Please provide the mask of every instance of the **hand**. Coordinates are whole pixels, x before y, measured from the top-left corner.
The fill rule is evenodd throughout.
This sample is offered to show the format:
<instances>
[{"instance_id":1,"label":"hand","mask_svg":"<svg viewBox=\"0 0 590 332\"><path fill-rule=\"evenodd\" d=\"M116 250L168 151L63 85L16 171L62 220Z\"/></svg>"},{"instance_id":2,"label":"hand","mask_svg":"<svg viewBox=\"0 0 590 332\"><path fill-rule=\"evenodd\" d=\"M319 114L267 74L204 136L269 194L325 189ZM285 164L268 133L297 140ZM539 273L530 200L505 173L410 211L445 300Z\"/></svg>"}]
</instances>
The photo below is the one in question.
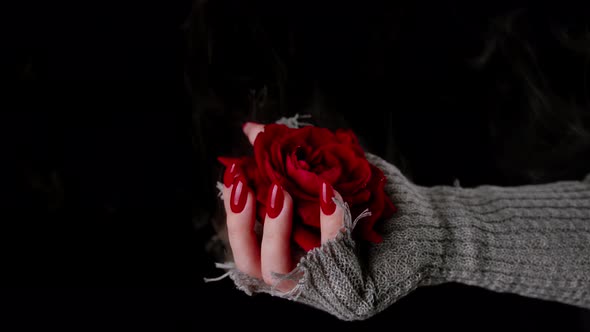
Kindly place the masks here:
<instances>
[{"instance_id":1,"label":"hand","mask_svg":"<svg viewBox=\"0 0 590 332\"><path fill-rule=\"evenodd\" d=\"M271 186L269 194L270 199L264 223L261 242L254 231L256 219L256 194L247 186L247 182L238 169L232 168L226 170L224 178L223 196L229 240L236 267L240 271L252 277L257 278L272 286L277 285L275 274L287 274L295 267L296 263L292 255L291 248L293 201L289 193L279 186ZM328 185L324 184L322 194L318 199L324 202L320 211L320 220L321 240L322 244L336 237L343 226L344 210L332 201L332 197L342 200L341 196ZM255 123L247 123L243 128L244 133L253 145L258 134L264 130L264 125ZM295 286L294 283L282 283L278 285L278 290L286 292Z\"/></svg>"},{"instance_id":2,"label":"hand","mask_svg":"<svg viewBox=\"0 0 590 332\"><path fill-rule=\"evenodd\" d=\"M257 293L267 293L309 305L332 314L344 320L360 320L373 316L421 285L432 285L445 281L444 270L436 275L443 263L451 261L446 250L453 250L455 229L441 227L441 222L449 222L434 209L431 191L414 185L393 165L370 153L366 153L367 161L382 172L387 180L383 192L396 201L397 212L392 216L379 221L378 230L383 239L382 243L363 242L357 243L352 233L358 221L367 216L364 212L353 219L346 205L334 204L343 200L339 193L328 194L332 188L323 184L320 193L320 219L321 245L306 252L304 256L295 258L299 253L291 248L293 224L292 218L294 207L291 195L278 185L271 185L268 193L256 193L246 186L248 182L236 164L227 163L222 192L225 210L229 242L233 255L234 264L221 265L238 288L250 295ZM243 130L252 144L265 127L259 124L249 123L244 126ZM264 214L263 233L255 232L256 215L260 219ZM265 204L257 204L256 197L269 197ZM265 211L256 211L256 205L264 207Z\"/></svg>"}]
</instances>

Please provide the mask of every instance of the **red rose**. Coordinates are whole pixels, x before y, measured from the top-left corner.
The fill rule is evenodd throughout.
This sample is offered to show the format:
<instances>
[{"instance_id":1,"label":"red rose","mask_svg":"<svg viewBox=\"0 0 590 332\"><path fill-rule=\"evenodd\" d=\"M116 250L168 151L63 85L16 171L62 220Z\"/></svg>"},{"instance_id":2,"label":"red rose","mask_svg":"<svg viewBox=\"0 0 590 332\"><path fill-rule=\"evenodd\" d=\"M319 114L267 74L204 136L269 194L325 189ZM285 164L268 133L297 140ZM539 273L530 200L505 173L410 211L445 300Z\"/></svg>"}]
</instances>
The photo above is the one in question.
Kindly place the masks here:
<instances>
[{"instance_id":1,"label":"red rose","mask_svg":"<svg viewBox=\"0 0 590 332\"><path fill-rule=\"evenodd\" d=\"M381 170L369 163L354 133L348 130L338 130L334 133L327 129L309 126L298 129L290 128L284 125L271 124L265 126L264 131L258 134L254 143L254 157L232 158L218 158L228 168L235 163L242 169L257 197L257 209L258 219L263 221L266 213L265 207L268 190L273 181L277 181L293 197L296 215L294 219L294 241L307 251L320 245L320 193L323 180L332 185L350 207L353 219L368 208L372 215L359 221L355 231L363 239L377 243L381 241L381 236L374 231L373 227L378 219L390 217L396 209L384 191L385 178Z\"/></svg>"}]
</instances>

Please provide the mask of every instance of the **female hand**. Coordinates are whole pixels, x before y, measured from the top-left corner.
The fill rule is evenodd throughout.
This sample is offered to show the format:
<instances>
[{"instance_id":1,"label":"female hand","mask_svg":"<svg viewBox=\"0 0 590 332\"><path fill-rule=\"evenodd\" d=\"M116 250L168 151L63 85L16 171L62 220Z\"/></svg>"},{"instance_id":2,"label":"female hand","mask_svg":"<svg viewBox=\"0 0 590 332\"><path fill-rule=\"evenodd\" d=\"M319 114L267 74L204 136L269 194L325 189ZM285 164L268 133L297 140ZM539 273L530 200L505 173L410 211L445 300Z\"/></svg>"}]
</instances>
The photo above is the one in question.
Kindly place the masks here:
<instances>
[{"instance_id":1,"label":"female hand","mask_svg":"<svg viewBox=\"0 0 590 332\"><path fill-rule=\"evenodd\" d=\"M236 287L247 294L266 293L302 303L330 313L344 320L359 320L368 318L381 311L420 285L425 280L430 284L437 282L429 279L430 270L437 268L449 243L453 243L452 230L440 229L436 211L430 211L431 200L427 193L412 184L392 165L376 156L366 153L367 161L372 165L382 170L387 181L384 190L385 194L396 198L398 211L393 217L383 219L379 224L379 233L383 239L382 243L356 242L352 233L359 220L369 215L370 211L361 213L354 219L346 205L337 203L342 202L342 197L329 186L322 184L318 198L320 205L320 247L314 247L299 258L299 252L292 250L291 239L299 234L292 234L294 205L291 195L278 185L271 185L266 193L255 193L249 188L245 177L237 165L227 164L222 191L225 209L229 243L233 256L233 264L219 264L219 268L228 269L227 275L233 280ZM263 129L263 125L248 122L242 129L252 144ZM264 205L266 215L256 212L256 198L266 196L268 200ZM262 232L255 228L257 218L264 217Z\"/></svg>"},{"instance_id":2,"label":"female hand","mask_svg":"<svg viewBox=\"0 0 590 332\"><path fill-rule=\"evenodd\" d=\"M262 239L260 240L255 232L256 212L256 194L247 186L247 182L237 166L226 169L224 177L224 186L222 192L224 203L229 241L237 270L254 278L262 280L267 284L273 286L277 285L279 291L287 292L294 287L294 283L279 283L275 274L287 274L292 271L296 264L292 255L291 248L293 205L293 201L288 192L278 185L271 185L268 194L267 212L263 225ZM341 201L340 195L328 184L324 182L320 198L320 220L321 240L322 244L336 237L343 226L344 211L331 199L335 197ZM264 125L255 123L247 123L243 128L244 133L252 144L258 134L264 130Z\"/></svg>"}]
</instances>

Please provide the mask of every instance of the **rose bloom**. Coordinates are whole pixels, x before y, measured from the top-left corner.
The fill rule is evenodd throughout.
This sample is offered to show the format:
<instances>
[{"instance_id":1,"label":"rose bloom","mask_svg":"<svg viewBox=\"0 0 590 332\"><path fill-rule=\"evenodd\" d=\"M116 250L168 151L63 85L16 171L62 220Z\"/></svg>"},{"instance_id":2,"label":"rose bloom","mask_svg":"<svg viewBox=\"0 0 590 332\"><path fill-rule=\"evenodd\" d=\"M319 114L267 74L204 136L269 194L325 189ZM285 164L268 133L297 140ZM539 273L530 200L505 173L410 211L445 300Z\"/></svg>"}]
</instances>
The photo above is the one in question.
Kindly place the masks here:
<instances>
[{"instance_id":1,"label":"rose bloom","mask_svg":"<svg viewBox=\"0 0 590 332\"><path fill-rule=\"evenodd\" d=\"M258 220L263 222L266 214L266 205L269 188L275 180L292 196L294 204L293 239L302 248L307 251L320 246L320 198L323 180L339 192L343 199L350 207L353 220L368 207L372 215L359 220L354 233L362 239L377 243L383 239L373 228L376 222L381 219L390 217L395 211L395 207L384 191L386 179L381 170L368 162L355 134L351 131L340 129L334 132L327 129L311 126L295 129L280 124L270 124L265 126L264 131L258 134L254 143L254 157L230 158L220 157L219 161L226 167L230 167L234 164L239 167L256 195Z\"/></svg>"}]
</instances>

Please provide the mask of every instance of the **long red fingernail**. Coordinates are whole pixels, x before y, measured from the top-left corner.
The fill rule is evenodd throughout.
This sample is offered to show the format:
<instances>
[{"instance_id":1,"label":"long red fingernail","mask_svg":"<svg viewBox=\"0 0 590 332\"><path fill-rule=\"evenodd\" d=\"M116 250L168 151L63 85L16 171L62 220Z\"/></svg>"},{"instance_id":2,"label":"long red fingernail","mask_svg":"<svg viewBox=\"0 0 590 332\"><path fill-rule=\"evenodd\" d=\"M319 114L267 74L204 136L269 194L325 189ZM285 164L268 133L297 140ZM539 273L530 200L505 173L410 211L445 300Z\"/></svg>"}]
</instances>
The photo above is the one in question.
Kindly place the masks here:
<instances>
[{"instance_id":1,"label":"long red fingernail","mask_svg":"<svg viewBox=\"0 0 590 332\"><path fill-rule=\"evenodd\" d=\"M322 211L324 215L328 216L333 214L336 208L336 206L333 200L332 199L334 196L334 192L332 186L325 182L323 182L322 185L322 190L320 202L320 206Z\"/></svg>"},{"instance_id":2,"label":"long red fingernail","mask_svg":"<svg viewBox=\"0 0 590 332\"><path fill-rule=\"evenodd\" d=\"M270 187L267 199L267 204L266 208L268 217L272 218L276 218L281 212L283 207L284 201L284 193L282 187L277 183L272 183L274 184Z\"/></svg>"},{"instance_id":3,"label":"long red fingernail","mask_svg":"<svg viewBox=\"0 0 590 332\"><path fill-rule=\"evenodd\" d=\"M233 186L230 199L230 207L233 213L241 213L246 205L247 198L249 191L245 178L240 175L235 178L233 182Z\"/></svg>"},{"instance_id":4,"label":"long red fingernail","mask_svg":"<svg viewBox=\"0 0 590 332\"><path fill-rule=\"evenodd\" d=\"M232 184L234 182L234 178L238 175L239 171L239 167L234 162L230 167L226 168L224 175L224 184L226 188L229 188Z\"/></svg>"}]
</instances>

